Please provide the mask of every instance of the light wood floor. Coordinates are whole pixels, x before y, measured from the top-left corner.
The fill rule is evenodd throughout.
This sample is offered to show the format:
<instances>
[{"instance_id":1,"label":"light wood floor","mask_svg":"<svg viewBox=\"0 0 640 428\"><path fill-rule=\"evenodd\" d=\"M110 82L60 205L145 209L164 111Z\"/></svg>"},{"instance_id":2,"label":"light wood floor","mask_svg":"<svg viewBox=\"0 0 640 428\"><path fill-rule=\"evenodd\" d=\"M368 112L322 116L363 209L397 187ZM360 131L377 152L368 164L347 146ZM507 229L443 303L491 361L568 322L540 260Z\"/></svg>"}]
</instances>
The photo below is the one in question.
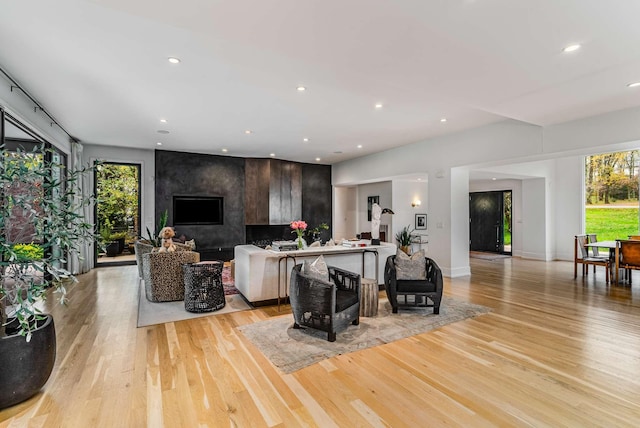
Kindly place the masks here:
<instances>
[{"instance_id":1,"label":"light wood floor","mask_svg":"<svg viewBox=\"0 0 640 428\"><path fill-rule=\"evenodd\" d=\"M284 376L236 330L237 326L281 315L273 307L136 329L136 267L102 268L85 275L72 293L70 307L52 307L58 334L58 355L54 373L40 394L20 405L0 412L0 427L195 427L199 426L222 427L304 426L333 427L531 426L540 427L577 426L640 427L640 273L633 286L606 286L603 271L573 280L573 264L562 262L547 263L514 259L491 261L471 259L473 276L445 281L445 294L493 308L492 313L446 326L437 330L378 347L336 357Z\"/></svg>"}]
</instances>

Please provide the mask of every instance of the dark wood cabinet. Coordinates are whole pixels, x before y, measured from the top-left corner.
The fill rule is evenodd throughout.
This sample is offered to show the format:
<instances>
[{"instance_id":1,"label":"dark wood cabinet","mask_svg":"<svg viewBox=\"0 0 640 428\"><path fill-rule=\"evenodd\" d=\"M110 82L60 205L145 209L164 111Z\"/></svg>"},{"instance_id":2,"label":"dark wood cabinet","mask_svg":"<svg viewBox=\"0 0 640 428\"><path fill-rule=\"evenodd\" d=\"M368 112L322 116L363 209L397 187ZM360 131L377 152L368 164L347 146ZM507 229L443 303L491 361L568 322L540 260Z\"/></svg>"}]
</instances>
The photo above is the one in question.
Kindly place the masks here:
<instances>
[{"instance_id":1,"label":"dark wood cabinet","mask_svg":"<svg viewBox=\"0 0 640 428\"><path fill-rule=\"evenodd\" d=\"M302 166L297 163L271 159L246 159L245 166L245 223L249 225L272 224L272 225L287 224L294 220L300 219L302 214Z\"/></svg>"}]
</instances>

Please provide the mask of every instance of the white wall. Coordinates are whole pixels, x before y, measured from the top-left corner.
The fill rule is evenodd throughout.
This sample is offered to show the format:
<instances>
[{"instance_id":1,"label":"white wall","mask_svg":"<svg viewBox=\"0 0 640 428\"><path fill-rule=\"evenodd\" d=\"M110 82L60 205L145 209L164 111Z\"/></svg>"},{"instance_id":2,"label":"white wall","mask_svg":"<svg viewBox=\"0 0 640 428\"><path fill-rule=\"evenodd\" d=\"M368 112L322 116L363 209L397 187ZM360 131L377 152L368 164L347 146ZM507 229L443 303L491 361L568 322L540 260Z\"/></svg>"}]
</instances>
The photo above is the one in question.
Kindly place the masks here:
<instances>
[{"instance_id":1,"label":"white wall","mask_svg":"<svg viewBox=\"0 0 640 428\"><path fill-rule=\"evenodd\" d=\"M386 217L391 223L389 235L386 241L397 244L395 238L396 234L406 226L410 226L411 229L415 228L415 214L427 214L427 230L415 230L414 234L428 235L429 228L433 226L429 223L429 214L428 181L426 178L419 181L416 179L394 179L392 182L392 208L395 214L391 216L383 216L382 221ZM416 200L420 200L422 204L418 207L412 207L411 203Z\"/></svg>"},{"instance_id":2,"label":"white wall","mask_svg":"<svg viewBox=\"0 0 640 428\"><path fill-rule=\"evenodd\" d=\"M588 154L634 149L640 147L640 108L632 108L616 112L550 126L545 128L511 120L396 148L333 165L333 185L357 184L379 180L389 180L412 173L429 174L429 253L441 266L445 275L454 276L468 271L468 232L468 177L465 183L463 169L467 170L491 163L505 164L564 158L569 159L567 169L559 163L552 163L551 171L545 171L542 178L534 179L522 187L523 215L523 242L522 255L547 260L557 257L569 259L569 247L573 241L572 235L583 226L582 184L577 165L579 157ZM576 178L567 178L572 174L578 174Z\"/></svg>"},{"instance_id":3,"label":"white wall","mask_svg":"<svg viewBox=\"0 0 640 428\"><path fill-rule=\"evenodd\" d=\"M85 163L97 160L128 163L141 165L141 193L142 197L141 204L141 231L143 234L147 227L153 231L155 227L155 185L154 181L155 167L155 154L153 150L131 149L119 147L112 147L97 145L88 145L84 145L83 156L83 162Z\"/></svg>"},{"instance_id":4,"label":"white wall","mask_svg":"<svg viewBox=\"0 0 640 428\"><path fill-rule=\"evenodd\" d=\"M522 200L522 180L479 180L469 182L469 192L505 191L509 189L512 193L512 256L522 256L523 234L522 219L523 215Z\"/></svg>"},{"instance_id":5,"label":"white wall","mask_svg":"<svg viewBox=\"0 0 640 428\"><path fill-rule=\"evenodd\" d=\"M355 237L358 232L357 227L357 219L358 215L357 208L357 187L334 187L334 199L333 206L334 208L332 226L333 237L335 241Z\"/></svg>"},{"instance_id":6,"label":"white wall","mask_svg":"<svg viewBox=\"0 0 640 428\"><path fill-rule=\"evenodd\" d=\"M583 191L585 168L585 159L583 155L555 159L555 172L556 178L555 195L555 235L555 259L572 261L574 257L574 236L585 232L585 196Z\"/></svg>"}]
</instances>

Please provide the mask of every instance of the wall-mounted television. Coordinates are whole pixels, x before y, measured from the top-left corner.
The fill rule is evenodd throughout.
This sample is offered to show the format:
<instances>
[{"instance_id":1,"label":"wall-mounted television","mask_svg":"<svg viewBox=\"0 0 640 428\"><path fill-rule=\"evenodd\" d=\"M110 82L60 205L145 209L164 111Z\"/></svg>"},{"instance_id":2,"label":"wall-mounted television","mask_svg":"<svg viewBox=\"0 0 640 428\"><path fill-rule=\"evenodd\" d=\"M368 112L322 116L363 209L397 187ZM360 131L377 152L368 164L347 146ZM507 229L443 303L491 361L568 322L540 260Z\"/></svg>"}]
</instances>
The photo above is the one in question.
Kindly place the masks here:
<instances>
[{"instance_id":1,"label":"wall-mounted television","mask_svg":"<svg viewBox=\"0 0 640 428\"><path fill-rule=\"evenodd\" d=\"M223 202L223 197L204 197L182 196L173 196L173 221L174 225L222 225L224 217Z\"/></svg>"}]
</instances>

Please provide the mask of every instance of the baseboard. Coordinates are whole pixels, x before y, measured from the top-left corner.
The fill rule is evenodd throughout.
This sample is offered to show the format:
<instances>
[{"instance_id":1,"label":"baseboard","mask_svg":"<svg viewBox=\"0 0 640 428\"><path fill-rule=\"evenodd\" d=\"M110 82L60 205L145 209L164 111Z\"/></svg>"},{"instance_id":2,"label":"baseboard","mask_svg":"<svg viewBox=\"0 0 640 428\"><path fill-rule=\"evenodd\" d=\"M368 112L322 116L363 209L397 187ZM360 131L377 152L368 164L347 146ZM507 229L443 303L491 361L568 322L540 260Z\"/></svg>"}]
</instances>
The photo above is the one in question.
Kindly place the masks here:
<instances>
[{"instance_id":1,"label":"baseboard","mask_svg":"<svg viewBox=\"0 0 640 428\"><path fill-rule=\"evenodd\" d=\"M441 268L443 275L443 276L453 278L459 277L470 276L471 275L470 266L466 266L464 267L453 268L441 267Z\"/></svg>"}]
</instances>

